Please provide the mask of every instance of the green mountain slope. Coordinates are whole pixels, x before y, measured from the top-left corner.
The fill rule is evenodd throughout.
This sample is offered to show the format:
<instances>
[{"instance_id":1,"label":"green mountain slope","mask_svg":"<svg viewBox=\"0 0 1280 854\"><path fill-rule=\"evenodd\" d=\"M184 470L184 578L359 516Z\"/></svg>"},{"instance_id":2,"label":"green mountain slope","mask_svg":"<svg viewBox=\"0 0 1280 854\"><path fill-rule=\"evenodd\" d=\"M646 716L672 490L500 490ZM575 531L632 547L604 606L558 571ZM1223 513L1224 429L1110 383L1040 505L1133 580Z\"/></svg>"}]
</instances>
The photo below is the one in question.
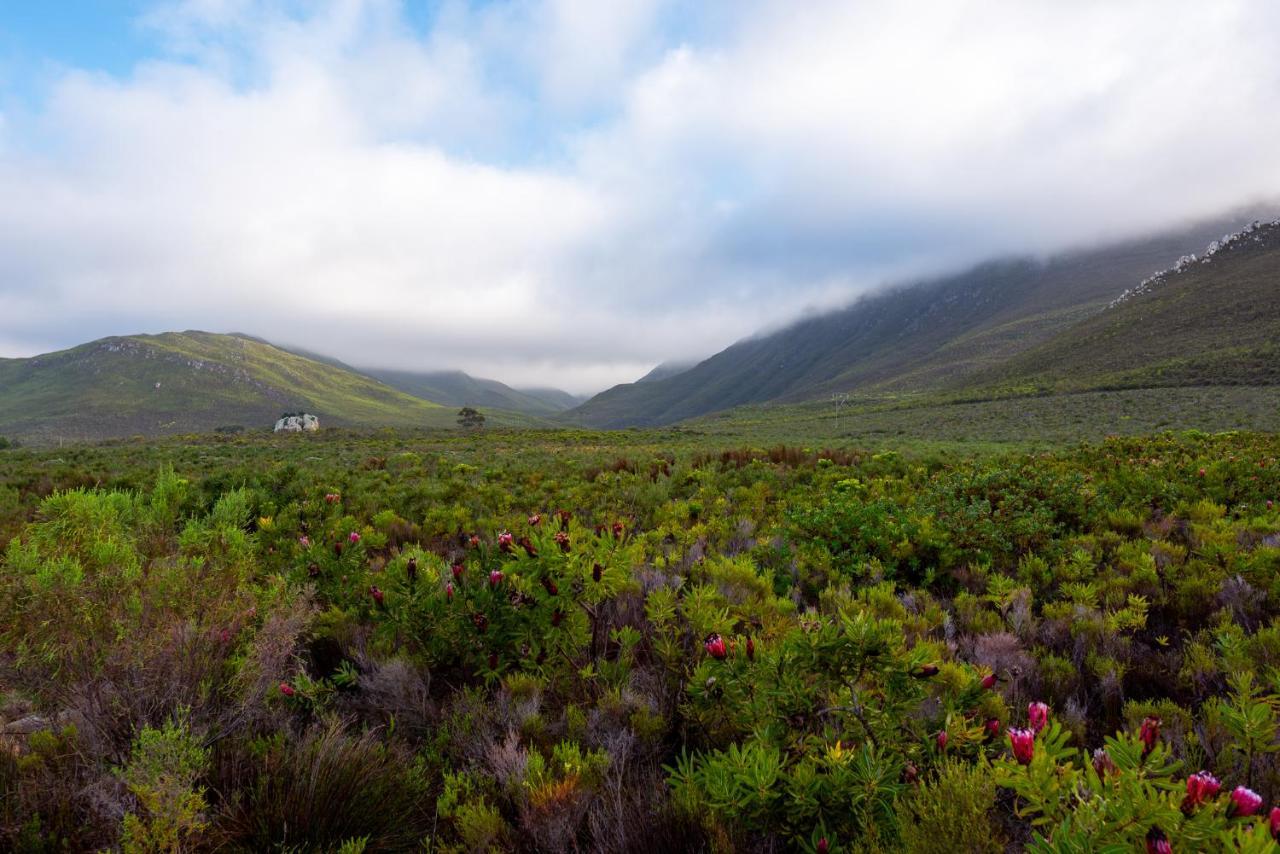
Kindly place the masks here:
<instances>
[{"instance_id":1,"label":"green mountain slope","mask_svg":"<svg viewBox=\"0 0 1280 854\"><path fill-rule=\"evenodd\" d=\"M582 401L566 392L556 389L537 389L517 390L495 380L475 378L461 371L415 372L385 369L365 370L364 373L390 386L413 396L451 406L470 406L485 410L494 408L540 416L552 415L579 405Z\"/></svg>"},{"instance_id":2,"label":"green mountain slope","mask_svg":"<svg viewBox=\"0 0 1280 854\"><path fill-rule=\"evenodd\" d=\"M614 387L565 415L567 420L598 427L661 425L749 403L811 401L848 392L892 394L953 389L1023 353L1052 340L1057 334L1100 312L1123 290L1247 220L1241 215L1142 240L1061 255L1047 261L1012 259L987 263L960 274L885 290L863 298L843 310L808 319L778 332L740 342L689 369L666 378Z\"/></svg>"},{"instance_id":3,"label":"green mountain slope","mask_svg":"<svg viewBox=\"0 0 1280 854\"><path fill-rule=\"evenodd\" d=\"M1203 385L1269 385L1280 383L1280 311L1276 299L1280 292L1280 220L1250 227L1211 245L1207 253L1186 258L1174 268L1151 277L1107 308L1074 325L1047 342L969 378L967 388L1009 392L1050 392L1092 389Z\"/></svg>"},{"instance_id":4,"label":"green mountain slope","mask_svg":"<svg viewBox=\"0 0 1280 854\"><path fill-rule=\"evenodd\" d=\"M105 338L70 349L26 359L0 359L0 433L30 441L87 440L139 434L146 435L208 431L223 425L240 425L250 429L268 429L282 412L303 410L318 415L323 426L415 426L445 428L456 427L456 410L408 395L364 375L291 353L249 336L190 332ZM522 423L528 418L493 412L494 423Z\"/></svg>"}]
</instances>

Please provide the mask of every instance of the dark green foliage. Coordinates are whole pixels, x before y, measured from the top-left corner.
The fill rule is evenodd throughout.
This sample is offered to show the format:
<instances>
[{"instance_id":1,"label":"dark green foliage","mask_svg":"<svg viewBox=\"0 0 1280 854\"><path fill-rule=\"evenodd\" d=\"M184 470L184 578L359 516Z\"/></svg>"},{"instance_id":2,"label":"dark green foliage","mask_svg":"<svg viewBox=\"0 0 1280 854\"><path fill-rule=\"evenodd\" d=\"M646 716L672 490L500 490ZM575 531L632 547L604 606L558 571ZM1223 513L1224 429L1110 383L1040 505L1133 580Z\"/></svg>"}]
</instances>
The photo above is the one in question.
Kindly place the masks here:
<instances>
[{"instance_id":1,"label":"dark green foliage","mask_svg":"<svg viewBox=\"0 0 1280 854\"><path fill-rule=\"evenodd\" d=\"M295 443L260 434L7 453L0 475L0 720L31 731L0 736L0 849L38 850L178 847L229 850L777 850L892 850L1133 850L1158 830L1180 850L1270 851L1267 822L1227 813L1229 791L1250 786L1268 809L1280 799L1280 438L1261 434L1173 434L1120 438L1046 452L969 453L752 445L687 434L478 431L368 436L336 430ZM1027 765L1013 759L1005 729L1028 726L1031 701L1052 707ZM1204 769L1224 782L1219 794L1183 811L1187 773ZM1148 751L1137 737L1148 717L1161 721Z\"/></svg>"}]
</instances>

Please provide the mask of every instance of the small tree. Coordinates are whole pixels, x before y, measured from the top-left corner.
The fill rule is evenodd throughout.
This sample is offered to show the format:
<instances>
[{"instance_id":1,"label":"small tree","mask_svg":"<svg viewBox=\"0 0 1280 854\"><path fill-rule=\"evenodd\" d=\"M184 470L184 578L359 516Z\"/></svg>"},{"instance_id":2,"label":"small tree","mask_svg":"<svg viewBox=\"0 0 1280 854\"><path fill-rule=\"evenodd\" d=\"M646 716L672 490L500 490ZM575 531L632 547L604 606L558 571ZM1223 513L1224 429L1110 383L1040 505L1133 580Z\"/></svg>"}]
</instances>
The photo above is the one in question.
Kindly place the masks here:
<instances>
[{"instance_id":1,"label":"small tree","mask_svg":"<svg viewBox=\"0 0 1280 854\"><path fill-rule=\"evenodd\" d=\"M458 414L458 424L462 427L468 429L478 429L484 427L485 416L474 408L468 406L461 409Z\"/></svg>"}]
</instances>

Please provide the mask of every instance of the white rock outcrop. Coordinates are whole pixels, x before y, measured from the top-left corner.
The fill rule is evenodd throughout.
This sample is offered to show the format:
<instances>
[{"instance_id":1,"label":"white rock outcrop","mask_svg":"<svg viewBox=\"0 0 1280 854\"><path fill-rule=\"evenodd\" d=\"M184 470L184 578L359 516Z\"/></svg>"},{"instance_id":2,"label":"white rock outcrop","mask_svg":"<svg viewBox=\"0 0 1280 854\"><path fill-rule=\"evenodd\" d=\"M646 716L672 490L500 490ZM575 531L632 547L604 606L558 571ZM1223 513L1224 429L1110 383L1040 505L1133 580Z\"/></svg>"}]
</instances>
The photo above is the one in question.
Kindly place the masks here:
<instances>
[{"instance_id":1,"label":"white rock outcrop","mask_svg":"<svg viewBox=\"0 0 1280 854\"><path fill-rule=\"evenodd\" d=\"M310 414L284 416L275 423L274 432L314 432L319 430L320 425L317 417Z\"/></svg>"}]
</instances>

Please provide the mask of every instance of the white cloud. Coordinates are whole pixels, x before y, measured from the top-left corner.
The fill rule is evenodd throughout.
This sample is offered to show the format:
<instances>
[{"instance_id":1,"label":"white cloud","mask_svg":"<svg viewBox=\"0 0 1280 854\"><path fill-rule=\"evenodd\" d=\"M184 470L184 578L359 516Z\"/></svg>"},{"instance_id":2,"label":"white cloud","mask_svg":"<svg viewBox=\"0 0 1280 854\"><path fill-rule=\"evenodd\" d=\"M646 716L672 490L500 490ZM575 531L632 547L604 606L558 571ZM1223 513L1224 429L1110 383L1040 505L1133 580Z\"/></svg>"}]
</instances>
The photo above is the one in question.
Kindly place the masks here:
<instances>
[{"instance_id":1,"label":"white cloud","mask_svg":"<svg viewBox=\"0 0 1280 854\"><path fill-rule=\"evenodd\" d=\"M0 141L0 347L14 355L105 334L193 327L243 331L325 352L357 364L426 368L458 367L517 383L554 383L582 391L633 378L658 360L705 355L758 328L899 276L974 261L995 252L1051 250L1105 236L1140 232L1280 192L1280 54L1280 9L1264 0L1099 2L792 3L775 0L707 5L704 27L682 27L682 7L646 0L621 3L523 2L478 8L446 3L426 31L411 26L393 0L335 0L301 16L287 1L191 0L155 10L143 23L165 46L124 80L77 70L62 74L35 116L9 116Z\"/></svg>"}]
</instances>

